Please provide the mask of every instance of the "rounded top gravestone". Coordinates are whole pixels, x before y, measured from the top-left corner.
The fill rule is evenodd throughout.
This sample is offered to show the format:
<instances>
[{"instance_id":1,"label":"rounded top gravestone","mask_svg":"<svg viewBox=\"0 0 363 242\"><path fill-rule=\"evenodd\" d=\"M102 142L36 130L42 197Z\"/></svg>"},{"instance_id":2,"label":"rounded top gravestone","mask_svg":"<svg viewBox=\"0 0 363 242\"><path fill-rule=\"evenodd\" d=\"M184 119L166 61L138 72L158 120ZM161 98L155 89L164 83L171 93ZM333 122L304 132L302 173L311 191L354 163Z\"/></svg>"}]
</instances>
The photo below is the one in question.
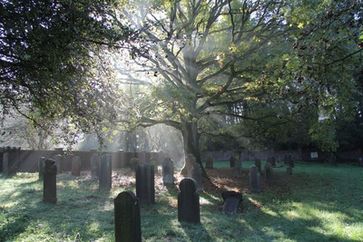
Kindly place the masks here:
<instances>
[{"instance_id":1,"label":"rounded top gravestone","mask_svg":"<svg viewBox=\"0 0 363 242\"><path fill-rule=\"evenodd\" d=\"M180 182L179 187L179 188L182 193L186 192L187 193L192 193L196 192L196 183L194 179L190 178L185 178Z\"/></svg>"}]
</instances>

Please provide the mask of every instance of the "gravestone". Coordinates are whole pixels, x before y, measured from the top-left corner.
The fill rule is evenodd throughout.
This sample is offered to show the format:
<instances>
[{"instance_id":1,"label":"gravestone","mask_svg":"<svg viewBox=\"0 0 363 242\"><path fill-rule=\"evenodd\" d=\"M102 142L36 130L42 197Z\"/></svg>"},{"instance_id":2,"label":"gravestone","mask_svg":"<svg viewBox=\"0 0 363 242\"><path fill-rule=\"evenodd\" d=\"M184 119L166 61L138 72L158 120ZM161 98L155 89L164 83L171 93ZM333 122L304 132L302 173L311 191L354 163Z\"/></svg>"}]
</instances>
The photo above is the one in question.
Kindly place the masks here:
<instances>
[{"instance_id":1,"label":"gravestone","mask_svg":"<svg viewBox=\"0 0 363 242\"><path fill-rule=\"evenodd\" d=\"M213 157L212 156L208 156L207 160L206 161L206 167L205 165L206 169L213 169Z\"/></svg>"},{"instance_id":2,"label":"gravestone","mask_svg":"<svg viewBox=\"0 0 363 242\"><path fill-rule=\"evenodd\" d=\"M255 166L251 166L249 170L249 188L252 193L257 193L261 191L260 184L260 176L258 172L258 168L254 165Z\"/></svg>"},{"instance_id":3,"label":"gravestone","mask_svg":"<svg viewBox=\"0 0 363 242\"><path fill-rule=\"evenodd\" d=\"M257 159L255 161L255 166L256 166L259 173L262 174L261 160Z\"/></svg>"},{"instance_id":4,"label":"gravestone","mask_svg":"<svg viewBox=\"0 0 363 242\"><path fill-rule=\"evenodd\" d=\"M223 191L222 194L223 201L224 201L222 210L225 214L232 215L237 213L240 206L242 202L242 194L238 192L232 191Z\"/></svg>"},{"instance_id":5,"label":"gravestone","mask_svg":"<svg viewBox=\"0 0 363 242\"><path fill-rule=\"evenodd\" d=\"M163 183L166 187L166 185L170 185L174 184L174 166L173 162L170 158L166 158L163 163L162 167Z\"/></svg>"},{"instance_id":6,"label":"gravestone","mask_svg":"<svg viewBox=\"0 0 363 242\"><path fill-rule=\"evenodd\" d=\"M41 180L43 179L44 175L44 168L46 159L45 157L41 157L38 162L38 179Z\"/></svg>"},{"instance_id":7,"label":"gravestone","mask_svg":"<svg viewBox=\"0 0 363 242\"><path fill-rule=\"evenodd\" d=\"M139 200L141 204L151 204L155 203L155 191L154 170L154 166L153 166L149 164L145 164L143 165L138 165L136 169L136 195Z\"/></svg>"},{"instance_id":8,"label":"gravestone","mask_svg":"<svg viewBox=\"0 0 363 242\"><path fill-rule=\"evenodd\" d=\"M292 167L293 169L294 165L294 161L291 155L287 155L286 160L287 161L287 165Z\"/></svg>"},{"instance_id":9,"label":"gravestone","mask_svg":"<svg viewBox=\"0 0 363 242\"><path fill-rule=\"evenodd\" d=\"M108 191L109 190L112 188L112 164L111 155L109 154L103 154L101 157L99 173L99 187L100 189Z\"/></svg>"},{"instance_id":10,"label":"gravestone","mask_svg":"<svg viewBox=\"0 0 363 242\"><path fill-rule=\"evenodd\" d=\"M94 151L94 152L91 156L90 160L91 172L91 177L94 178L98 177L99 175L100 156L99 156L98 152Z\"/></svg>"},{"instance_id":11,"label":"gravestone","mask_svg":"<svg viewBox=\"0 0 363 242\"><path fill-rule=\"evenodd\" d=\"M235 168L236 164L236 160L233 154L232 154L229 161L230 165L230 168Z\"/></svg>"},{"instance_id":12,"label":"gravestone","mask_svg":"<svg viewBox=\"0 0 363 242\"><path fill-rule=\"evenodd\" d=\"M54 158L57 168L57 172L58 174L62 173L63 169L63 155L61 154L57 154Z\"/></svg>"},{"instance_id":13,"label":"gravestone","mask_svg":"<svg viewBox=\"0 0 363 242\"><path fill-rule=\"evenodd\" d=\"M43 181L43 201L49 203L56 203L57 201L56 183L57 167L54 160L50 159L46 159L45 162L43 176L44 174Z\"/></svg>"},{"instance_id":14,"label":"gravestone","mask_svg":"<svg viewBox=\"0 0 363 242\"><path fill-rule=\"evenodd\" d=\"M115 242L141 242L141 230L140 213L140 209L138 200L132 191L126 191L119 194L114 200L114 210L115 232Z\"/></svg>"},{"instance_id":15,"label":"gravestone","mask_svg":"<svg viewBox=\"0 0 363 242\"><path fill-rule=\"evenodd\" d=\"M72 159L72 165L71 174L74 176L80 176L81 172L81 160L79 156L73 156Z\"/></svg>"},{"instance_id":16,"label":"gravestone","mask_svg":"<svg viewBox=\"0 0 363 242\"><path fill-rule=\"evenodd\" d=\"M292 175L292 166L288 166L286 169L286 171L288 175Z\"/></svg>"},{"instance_id":17,"label":"gravestone","mask_svg":"<svg viewBox=\"0 0 363 242\"><path fill-rule=\"evenodd\" d=\"M8 149L5 148L4 152L3 153L3 174L7 176L9 173L9 161L10 155Z\"/></svg>"},{"instance_id":18,"label":"gravestone","mask_svg":"<svg viewBox=\"0 0 363 242\"><path fill-rule=\"evenodd\" d=\"M266 181L270 182L272 178L273 174L273 170L272 165L270 162L266 162L265 167L264 165L265 175Z\"/></svg>"},{"instance_id":19,"label":"gravestone","mask_svg":"<svg viewBox=\"0 0 363 242\"><path fill-rule=\"evenodd\" d=\"M185 178L180 182L179 187L180 191L178 195L178 221L182 222L193 223L200 223L200 211L199 196L197 192L196 191L196 186L195 181L191 178Z\"/></svg>"}]
</instances>

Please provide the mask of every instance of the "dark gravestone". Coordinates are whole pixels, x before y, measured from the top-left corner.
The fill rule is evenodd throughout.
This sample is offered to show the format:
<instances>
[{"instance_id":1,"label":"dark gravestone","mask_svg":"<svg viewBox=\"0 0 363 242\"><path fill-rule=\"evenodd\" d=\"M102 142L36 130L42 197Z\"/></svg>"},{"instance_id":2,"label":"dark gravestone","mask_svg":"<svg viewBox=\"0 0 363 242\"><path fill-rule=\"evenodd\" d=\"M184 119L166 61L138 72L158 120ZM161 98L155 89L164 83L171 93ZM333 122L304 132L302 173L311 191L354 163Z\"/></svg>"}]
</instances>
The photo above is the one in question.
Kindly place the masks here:
<instances>
[{"instance_id":1,"label":"dark gravestone","mask_svg":"<svg viewBox=\"0 0 363 242\"><path fill-rule=\"evenodd\" d=\"M139 200L141 204L151 204L155 203L155 188L154 183L155 185L154 176L154 166L147 164L143 164L145 165L138 165L136 169L136 195Z\"/></svg>"},{"instance_id":2,"label":"dark gravestone","mask_svg":"<svg viewBox=\"0 0 363 242\"><path fill-rule=\"evenodd\" d=\"M90 160L91 172L91 177L94 178L98 177L99 175L100 158L99 154L96 152L94 152L91 156Z\"/></svg>"},{"instance_id":3,"label":"dark gravestone","mask_svg":"<svg viewBox=\"0 0 363 242\"><path fill-rule=\"evenodd\" d=\"M166 158L163 163L162 167L163 183L165 185L170 185L174 184L174 166L173 162L170 158Z\"/></svg>"},{"instance_id":4,"label":"dark gravestone","mask_svg":"<svg viewBox=\"0 0 363 242\"><path fill-rule=\"evenodd\" d=\"M262 173L261 160L257 159L255 161L255 166L256 166L259 173L261 174Z\"/></svg>"},{"instance_id":5,"label":"dark gravestone","mask_svg":"<svg viewBox=\"0 0 363 242\"><path fill-rule=\"evenodd\" d=\"M38 178L39 180L43 180L44 174L44 168L46 159L45 157L41 157L38 162Z\"/></svg>"},{"instance_id":6,"label":"dark gravestone","mask_svg":"<svg viewBox=\"0 0 363 242\"><path fill-rule=\"evenodd\" d=\"M267 182L270 182L272 178L273 174L273 170L272 165L270 162L266 162L264 169L265 171L265 177Z\"/></svg>"},{"instance_id":7,"label":"dark gravestone","mask_svg":"<svg viewBox=\"0 0 363 242\"><path fill-rule=\"evenodd\" d=\"M288 166L286 169L286 171L288 175L292 175L292 166Z\"/></svg>"},{"instance_id":8,"label":"dark gravestone","mask_svg":"<svg viewBox=\"0 0 363 242\"><path fill-rule=\"evenodd\" d=\"M251 166L249 170L249 188L252 193L257 193L261 191L260 186L260 176L258 172L258 170L256 166Z\"/></svg>"},{"instance_id":9,"label":"dark gravestone","mask_svg":"<svg viewBox=\"0 0 363 242\"><path fill-rule=\"evenodd\" d=\"M242 157L240 153L236 153L235 156L235 167L239 173L240 169L241 171L242 165Z\"/></svg>"},{"instance_id":10,"label":"dark gravestone","mask_svg":"<svg viewBox=\"0 0 363 242\"><path fill-rule=\"evenodd\" d=\"M114 204L115 236L115 242L141 242L141 230L140 213L140 209L138 200L132 191L126 191L119 194L114 200Z\"/></svg>"},{"instance_id":11,"label":"dark gravestone","mask_svg":"<svg viewBox=\"0 0 363 242\"><path fill-rule=\"evenodd\" d=\"M73 156L72 159L72 165L71 174L74 176L80 176L81 172L81 160L79 156Z\"/></svg>"},{"instance_id":12,"label":"dark gravestone","mask_svg":"<svg viewBox=\"0 0 363 242\"><path fill-rule=\"evenodd\" d=\"M4 152L3 153L3 171L4 175L8 175L9 173L9 162L10 156L9 151L5 148Z\"/></svg>"},{"instance_id":13,"label":"dark gravestone","mask_svg":"<svg viewBox=\"0 0 363 242\"><path fill-rule=\"evenodd\" d=\"M206 168L209 169L213 169L213 157L212 156L208 156L207 160L206 161Z\"/></svg>"},{"instance_id":14,"label":"dark gravestone","mask_svg":"<svg viewBox=\"0 0 363 242\"><path fill-rule=\"evenodd\" d=\"M185 178L180 182L179 187L180 191L178 195L178 221L182 222L195 223L200 223L200 211L199 196L197 192L196 191L196 186L195 181L191 178Z\"/></svg>"},{"instance_id":15,"label":"dark gravestone","mask_svg":"<svg viewBox=\"0 0 363 242\"><path fill-rule=\"evenodd\" d=\"M99 173L99 188L103 190L110 190L112 187L112 164L111 155L109 154L103 154L101 157Z\"/></svg>"},{"instance_id":16,"label":"dark gravestone","mask_svg":"<svg viewBox=\"0 0 363 242\"><path fill-rule=\"evenodd\" d=\"M229 161L230 165L230 168L235 168L236 164L236 160L234 156L232 154Z\"/></svg>"},{"instance_id":17,"label":"dark gravestone","mask_svg":"<svg viewBox=\"0 0 363 242\"><path fill-rule=\"evenodd\" d=\"M57 167L54 160L48 159L45 162L43 176L44 174L43 183L43 201L49 203L56 203L57 201L56 183Z\"/></svg>"},{"instance_id":18,"label":"dark gravestone","mask_svg":"<svg viewBox=\"0 0 363 242\"><path fill-rule=\"evenodd\" d=\"M222 192L222 197L224 202L223 205L223 212L226 214L232 215L237 213L240 206L242 202L242 194L238 192L232 191L226 191Z\"/></svg>"}]
</instances>

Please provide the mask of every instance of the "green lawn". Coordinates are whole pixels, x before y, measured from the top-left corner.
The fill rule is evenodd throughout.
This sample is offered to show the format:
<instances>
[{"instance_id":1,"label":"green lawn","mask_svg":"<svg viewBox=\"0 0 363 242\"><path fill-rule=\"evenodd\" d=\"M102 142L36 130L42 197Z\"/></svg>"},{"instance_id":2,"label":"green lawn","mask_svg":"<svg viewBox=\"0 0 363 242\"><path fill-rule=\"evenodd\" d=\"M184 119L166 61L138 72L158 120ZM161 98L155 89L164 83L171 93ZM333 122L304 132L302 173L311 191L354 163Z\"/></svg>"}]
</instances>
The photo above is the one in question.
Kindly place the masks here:
<instances>
[{"instance_id":1,"label":"green lawn","mask_svg":"<svg viewBox=\"0 0 363 242\"><path fill-rule=\"evenodd\" d=\"M244 194L243 213L230 217L223 214L218 210L222 199L212 194L201 194L201 225L180 224L177 219L176 198L177 189L157 189L157 203L153 206L143 207L141 211L143 241L363 241L363 168L346 165L333 166L317 164L296 163L293 176L285 175L285 168L275 169L275 182L258 195ZM69 175L63 174L58 176L58 205L50 205L42 203L42 183L37 181L37 174L22 173L7 179L0 177L0 241L113 241L113 198L126 187L114 187L110 193L99 193L97 182L84 177L75 180ZM217 167L226 166L225 162L218 162ZM244 163L243 167L248 167L251 163ZM133 184L129 189L134 190ZM254 205L259 204L259 208Z\"/></svg>"}]
</instances>

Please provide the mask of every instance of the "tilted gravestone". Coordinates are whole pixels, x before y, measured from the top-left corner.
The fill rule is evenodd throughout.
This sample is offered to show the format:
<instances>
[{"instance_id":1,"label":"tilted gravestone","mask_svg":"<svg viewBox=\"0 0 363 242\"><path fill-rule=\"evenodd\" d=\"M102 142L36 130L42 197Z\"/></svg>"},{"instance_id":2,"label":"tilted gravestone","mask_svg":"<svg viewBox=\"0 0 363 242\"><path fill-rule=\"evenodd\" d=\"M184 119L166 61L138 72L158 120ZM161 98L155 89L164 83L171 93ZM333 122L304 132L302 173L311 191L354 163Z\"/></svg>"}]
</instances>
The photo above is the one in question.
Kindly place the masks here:
<instances>
[{"instance_id":1,"label":"tilted gravestone","mask_svg":"<svg viewBox=\"0 0 363 242\"><path fill-rule=\"evenodd\" d=\"M119 194L114 200L114 209L115 231L115 242L141 242L141 232L140 211L139 202L133 192L129 191L126 191Z\"/></svg>"},{"instance_id":2,"label":"tilted gravestone","mask_svg":"<svg viewBox=\"0 0 363 242\"><path fill-rule=\"evenodd\" d=\"M196 191L196 186L195 181L191 178L185 178L180 182L179 187L180 191L178 195L178 221L182 222L195 223L200 223L200 210L199 195Z\"/></svg>"},{"instance_id":3,"label":"tilted gravestone","mask_svg":"<svg viewBox=\"0 0 363 242\"><path fill-rule=\"evenodd\" d=\"M44 175L44 168L46 159L45 157L41 157L38 162L38 179L41 180L43 179Z\"/></svg>"},{"instance_id":4,"label":"tilted gravestone","mask_svg":"<svg viewBox=\"0 0 363 242\"><path fill-rule=\"evenodd\" d=\"M170 158L166 158L163 163L162 166L163 184L166 185L170 185L174 184L174 166L173 162Z\"/></svg>"},{"instance_id":5,"label":"tilted gravestone","mask_svg":"<svg viewBox=\"0 0 363 242\"><path fill-rule=\"evenodd\" d=\"M43 181L43 201L49 203L56 203L57 201L56 180L57 171L57 167L54 160L50 159L46 159L45 162L43 176L44 174Z\"/></svg>"},{"instance_id":6,"label":"tilted gravestone","mask_svg":"<svg viewBox=\"0 0 363 242\"><path fill-rule=\"evenodd\" d=\"M223 202L224 200L222 211L226 214L232 215L237 213L240 206L242 202L242 194L238 192L232 191L223 191L222 194Z\"/></svg>"},{"instance_id":7,"label":"tilted gravestone","mask_svg":"<svg viewBox=\"0 0 363 242\"><path fill-rule=\"evenodd\" d=\"M251 166L249 170L249 188L252 193L257 193L261 191L260 184L260 176L258 170L256 166Z\"/></svg>"},{"instance_id":8,"label":"tilted gravestone","mask_svg":"<svg viewBox=\"0 0 363 242\"><path fill-rule=\"evenodd\" d=\"M81 174L81 160L79 156L73 156L72 159L72 165L71 174L74 176L80 176Z\"/></svg>"},{"instance_id":9,"label":"tilted gravestone","mask_svg":"<svg viewBox=\"0 0 363 242\"><path fill-rule=\"evenodd\" d=\"M99 188L103 190L110 190L112 187L112 164L111 155L109 154L103 154L101 157L99 173Z\"/></svg>"},{"instance_id":10,"label":"tilted gravestone","mask_svg":"<svg viewBox=\"0 0 363 242\"><path fill-rule=\"evenodd\" d=\"M207 160L206 161L206 166L204 166L208 169L213 169L213 161L214 163L213 158L212 156L208 156Z\"/></svg>"},{"instance_id":11,"label":"tilted gravestone","mask_svg":"<svg viewBox=\"0 0 363 242\"><path fill-rule=\"evenodd\" d=\"M272 180L273 172L272 164L270 162L266 162L265 166L264 167L265 173L264 171L265 175L266 181L270 182Z\"/></svg>"},{"instance_id":12,"label":"tilted gravestone","mask_svg":"<svg viewBox=\"0 0 363 242\"><path fill-rule=\"evenodd\" d=\"M91 172L91 177L94 178L98 177L99 175L100 158L99 154L96 152L94 152L91 156L90 160Z\"/></svg>"},{"instance_id":13,"label":"tilted gravestone","mask_svg":"<svg viewBox=\"0 0 363 242\"><path fill-rule=\"evenodd\" d=\"M136 169L136 195L139 200L141 204L151 204L155 203L155 191L154 170L154 166L148 164L144 164L142 165L138 165Z\"/></svg>"},{"instance_id":14,"label":"tilted gravestone","mask_svg":"<svg viewBox=\"0 0 363 242\"><path fill-rule=\"evenodd\" d=\"M261 160L257 159L255 161L255 166L256 166L259 173L262 174Z\"/></svg>"}]
</instances>

